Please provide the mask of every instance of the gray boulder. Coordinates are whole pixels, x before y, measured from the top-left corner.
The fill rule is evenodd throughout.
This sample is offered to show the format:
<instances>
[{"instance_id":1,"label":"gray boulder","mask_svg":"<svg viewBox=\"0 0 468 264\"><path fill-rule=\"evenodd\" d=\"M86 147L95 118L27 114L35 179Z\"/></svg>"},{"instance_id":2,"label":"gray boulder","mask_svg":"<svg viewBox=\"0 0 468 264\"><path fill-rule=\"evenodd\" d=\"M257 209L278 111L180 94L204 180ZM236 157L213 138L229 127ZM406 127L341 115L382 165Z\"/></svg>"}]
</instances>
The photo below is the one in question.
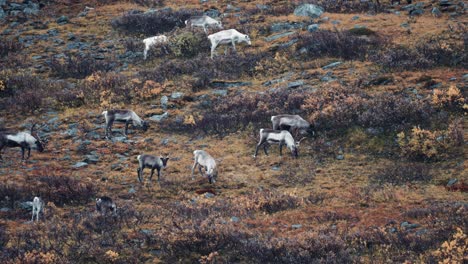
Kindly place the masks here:
<instances>
[{"instance_id":1,"label":"gray boulder","mask_svg":"<svg viewBox=\"0 0 468 264\"><path fill-rule=\"evenodd\" d=\"M155 121L160 122L165 119L168 118L168 112L166 112L161 115L154 115L149 118L151 120Z\"/></svg>"},{"instance_id":2,"label":"gray boulder","mask_svg":"<svg viewBox=\"0 0 468 264\"><path fill-rule=\"evenodd\" d=\"M274 32L278 32L286 30L299 29L303 27L304 27L304 23L298 22L279 22L277 23L273 23L270 28L270 31Z\"/></svg>"},{"instance_id":3,"label":"gray boulder","mask_svg":"<svg viewBox=\"0 0 468 264\"><path fill-rule=\"evenodd\" d=\"M319 24L312 24L308 26L307 29L309 32L314 32L318 30L319 28Z\"/></svg>"},{"instance_id":4,"label":"gray boulder","mask_svg":"<svg viewBox=\"0 0 468 264\"><path fill-rule=\"evenodd\" d=\"M303 4L299 6L294 10L294 15L299 16L308 16L313 19L316 18L320 17L323 13L324 12L323 8L313 4Z\"/></svg>"}]
</instances>

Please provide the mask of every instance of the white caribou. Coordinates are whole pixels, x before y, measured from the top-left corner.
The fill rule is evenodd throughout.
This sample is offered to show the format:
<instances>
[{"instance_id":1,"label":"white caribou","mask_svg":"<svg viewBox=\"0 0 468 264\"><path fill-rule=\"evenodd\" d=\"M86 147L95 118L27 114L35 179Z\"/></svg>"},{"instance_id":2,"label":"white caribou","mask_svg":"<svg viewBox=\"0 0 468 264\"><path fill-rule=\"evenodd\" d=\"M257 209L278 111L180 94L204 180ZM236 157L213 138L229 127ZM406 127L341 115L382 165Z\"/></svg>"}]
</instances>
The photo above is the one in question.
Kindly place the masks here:
<instances>
[{"instance_id":1,"label":"white caribou","mask_svg":"<svg viewBox=\"0 0 468 264\"><path fill-rule=\"evenodd\" d=\"M159 36L155 36L144 39L143 42L145 45L144 54L144 58L146 61L148 51L149 51L151 47L157 45L164 44L168 42L168 40L167 36L163 35L157 35ZM165 52L168 53L168 52L164 47Z\"/></svg>"},{"instance_id":2,"label":"white caribou","mask_svg":"<svg viewBox=\"0 0 468 264\"><path fill-rule=\"evenodd\" d=\"M232 44L234 51L236 51L235 44L236 43L246 42L247 44L251 45L251 42L249 36L245 34L243 34L234 29L228 29L230 30L225 30L209 35L208 38L210 40L211 44L211 58L213 58L216 47L221 44L228 44L226 45ZM226 46L225 53L226 54L227 52L227 48Z\"/></svg>"},{"instance_id":3,"label":"white caribou","mask_svg":"<svg viewBox=\"0 0 468 264\"><path fill-rule=\"evenodd\" d=\"M204 16L200 16L192 17L184 22L187 26L190 24L192 30L194 26L198 27L202 27L206 35L207 33L207 27L216 27L220 29L223 29L222 24L221 22L210 17L206 15L202 15Z\"/></svg>"}]
</instances>

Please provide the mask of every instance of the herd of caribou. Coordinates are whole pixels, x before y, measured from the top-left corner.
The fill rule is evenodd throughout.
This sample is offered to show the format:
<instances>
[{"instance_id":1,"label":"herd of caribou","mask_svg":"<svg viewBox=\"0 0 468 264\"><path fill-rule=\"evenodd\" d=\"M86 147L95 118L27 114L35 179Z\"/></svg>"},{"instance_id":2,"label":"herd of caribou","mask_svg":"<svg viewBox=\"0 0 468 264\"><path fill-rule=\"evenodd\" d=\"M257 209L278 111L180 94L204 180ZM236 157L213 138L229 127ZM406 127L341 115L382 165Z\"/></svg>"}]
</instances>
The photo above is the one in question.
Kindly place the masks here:
<instances>
[{"instance_id":1,"label":"herd of caribou","mask_svg":"<svg viewBox=\"0 0 468 264\"><path fill-rule=\"evenodd\" d=\"M259 148L263 146L265 154L268 155L267 149L272 144L278 144L281 156L284 144L290 151L293 157L298 158L298 148L300 143L304 138L298 141L294 140L293 133L296 137L300 134L311 132L309 123L298 115L284 115L271 116L272 129L260 129L259 133L260 138L255 150L253 157L256 158ZM30 157L31 148L35 148L38 152L43 152L48 140L42 140L35 131L36 124L32 124L30 132L9 133L4 131L0 131L0 160L2 160L1 152L4 147L21 147L22 160L25 160L24 154L27 149L28 153L26 159ZM126 110L115 109L102 112L106 122L105 129L105 137L111 140L112 134L112 127L115 122L125 123L124 134L127 138L128 128L130 124L134 127L146 131L149 127L149 122L142 120L133 110ZM215 159L207 152L203 150L196 150L193 152L194 158L194 162L191 172L192 181L194 178L194 171L198 164L199 173L204 177L207 177L210 183L215 183L217 178L217 165ZM146 154L141 154L136 157L139 164L137 172L139 182L143 184L143 170L148 167L151 171L149 181L151 182L155 170L157 171L159 183L161 172L167 165L169 157L157 156ZM221 44L232 44L235 51L235 43L246 42L250 45L250 38L234 29L230 29L217 32L208 36L211 43L211 59L213 57L216 47ZM207 27L216 27L222 29L222 23L206 15L198 17L193 17L184 23L192 28L195 26L200 27L207 33ZM106 214L110 212L115 214L117 209L115 204L110 197L104 196L96 199L96 208L99 213ZM153 45L163 43L168 41L167 36L162 35L144 39L145 48L144 53L144 59L147 59L147 53ZM44 203L41 198L35 196L32 202L28 202L32 207L32 221L35 215L37 222L39 219L39 213L44 211ZM205 176L202 170L205 169Z\"/></svg>"},{"instance_id":2,"label":"herd of caribou","mask_svg":"<svg viewBox=\"0 0 468 264\"><path fill-rule=\"evenodd\" d=\"M215 53L215 49L221 44L232 45L234 51L236 51L235 43L246 42L249 46L251 43L249 36L241 33L234 29L229 29L217 32L208 36L211 46L211 58L213 58ZM185 21L186 25L192 27L202 27L205 33L207 34L207 28L212 27L216 28L223 29L222 23L206 15L193 17ZM168 37L164 35L159 35L143 39L143 42L145 46L143 54L146 61L148 52L150 48L157 45L164 44L168 42ZM227 52L227 45L225 49L225 55ZM166 49L165 51L167 54L168 52Z\"/></svg>"}]
</instances>

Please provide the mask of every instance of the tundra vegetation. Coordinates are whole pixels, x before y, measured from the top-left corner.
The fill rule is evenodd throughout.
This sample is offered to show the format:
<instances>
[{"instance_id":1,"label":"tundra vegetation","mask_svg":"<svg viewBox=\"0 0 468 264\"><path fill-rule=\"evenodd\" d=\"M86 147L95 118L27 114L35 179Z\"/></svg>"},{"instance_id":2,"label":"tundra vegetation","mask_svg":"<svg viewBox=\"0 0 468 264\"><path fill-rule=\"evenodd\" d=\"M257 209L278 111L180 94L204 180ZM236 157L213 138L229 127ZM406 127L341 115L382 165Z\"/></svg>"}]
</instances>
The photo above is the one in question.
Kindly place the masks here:
<instances>
[{"instance_id":1,"label":"tundra vegetation","mask_svg":"<svg viewBox=\"0 0 468 264\"><path fill-rule=\"evenodd\" d=\"M0 263L397 263L462 263L467 261L468 211L466 145L467 98L466 5L461 1L367 1L353 0L263 1L135 0L33 1L8 1L0 5L0 126L1 154L0 179ZM299 115L308 133L290 132L296 143L303 137L297 158L291 157L289 148L280 156L276 145L252 158L260 138L259 131L273 129L272 116ZM205 15L220 22L224 30L234 29L249 37L250 44L236 42L236 49L223 54L224 44L212 59L209 35L223 30L217 27L191 29L184 21ZM145 131L114 124L114 136L105 139L106 123L102 113L114 109L130 109L149 125ZM35 144L22 145L33 149L29 159L20 160L20 149L7 147L7 136L29 131L34 123L41 124L36 134L47 141L41 153ZM170 160L157 184L150 184L148 168L139 183L137 156L143 153L161 158L170 153ZM196 149L208 152L216 169L215 183L197 174L192 181L191 174ZM317 17L293 15L304 2L322 7L308 11L324 12ZM148 48L146 60L144 38L165 35L168 41ZM31 222L33 197L40 198L41 209Z\"/></svg>"}]
</instances>

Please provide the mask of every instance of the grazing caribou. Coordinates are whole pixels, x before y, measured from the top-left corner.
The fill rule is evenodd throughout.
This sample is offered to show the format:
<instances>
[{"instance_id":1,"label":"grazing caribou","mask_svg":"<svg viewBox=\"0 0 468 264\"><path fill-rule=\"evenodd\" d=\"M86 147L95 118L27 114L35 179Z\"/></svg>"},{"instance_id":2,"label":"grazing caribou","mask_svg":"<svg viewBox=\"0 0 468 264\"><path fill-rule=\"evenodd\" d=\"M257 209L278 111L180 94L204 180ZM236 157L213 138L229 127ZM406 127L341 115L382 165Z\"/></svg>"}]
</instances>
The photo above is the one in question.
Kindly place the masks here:
<instances>
[{"instance_id":1,"label":"grazing caribou","mask_svg":"<svg viewBox=\"0 0 468 264\"><path fill-rule=\"evenodd\" d=\"M194 171L197 165L199 166L199 171L202 176L204 176L202 170L202 166L204 169L210 183L215 183L217 178L217 167L215 159L209 154L206 151L202 150L196 150L193 152L194 156L194 162L191 173L192 180L194 180Z\"/></svg>"},{"instance_id":2,"label":"grazing caribou","mask_svg":"<svg viewBox=\"0 0 468 264\"><path fill-rule=\"evenodd\" d=\"M149 51L151 47L159 44L163 44L168 43L168 38L164 35L157 35L159 36L155 36L144 39L143 42L145 45L144 52L144 58L146 61L148 51ZM163 46L163 48L167 55L169 53L165 46Z\"/></svg>"},{"instance_id":3,"label":"grazing caribou","mask_svg":"<svg viewBox=\"0 0 468 264\"><path fill-rule=\"evenodd\" d=\"M307 133L309 129L309 131L311 131L310 127L311 127L310 123L308 122L298 115L295 115L284 114L280 115L272 116L271 119L273 130L287 130L292 134L297 137L298 133L303 134Z\"/></svg>"},{"instance_id":4,"label":"grazing caribou","mask_svg":"<svg viewBox=\"0 0 468 264\"><path fill-rule=\"evenodd\" d=\"M198 16L192 17L184 22L186 23L184 24L188 25L190 24L192 30L194 26L198 27L202 27L206 35L207 33L207 26L212 27L216 27L220 29L223 29L222 24L221 22L210 17L206 15L202 15L204 16Z\"/></svg>"},{"instance_id":5,"label":"grazing caribou","mask_svg":"<svg viewBox=\"0 0 468 264\"><path fill-rule=\"evenodd\" d=\"M266 155L268 155L267 148L269 144L279 144L280 155L282 155L282 148L285 144L290 150L293 157L298 158L298 148L300 143L304 138L297 142L294 139L289 131L285 130L260 129L260 140L256 147L254 156L252 157L256 158L258 151L259 147L263 145L264 151Z\"/></svg>"},{"instance_id":6,"label":"grazing caribou","mask_svg":"<svg viewBox=\"0 0 468 264\"><path fill-rule=\"evenodd\" d=\"M106 196L102 196L101 198L96 198L96 210L103 215L105 215L109 212L112 212L115 216L117 210L116 205L111 198Z\"/></svg>"},{"instance_id":7,"label":"grazing caribou","mask_svg":"<svg viewBox=\"0 0 468 264\"><path fill-rule=\"evenodd\" d=\"M30 132L19 132L15 134L0 132L0 160L2 160L1 151L4 147L21 147L22 159L24 161L24 153L27 149L28 154L26 159L29 159L31 150L31 148L36 148L39 152L43 152L46 144L47 140L42 141L39 137L37 133L33 132L36 125L37 124L33 124Z\"/></svg>"},{"instance_id":8,"label":"grazing caribou","mask_svg":"<svg viewBox=\"0 0 468 264\"><path fill-rule=\"evenodd\" d=\"M34 197L34 198L31 204L32 204L32 217L31 221L34 221L34 215L36 215L36 221L39 221L39 214L40 212L44 213L44 203L42 199L38 197Z\"/></svg>"},{"instance_id":9,"label":"grazing caribou","mask_svg":"<svg viewBox=\"0 0 468 264\"><path fill-rule=\"evenodd\" d=\"M123 110L115 109L113 110L103 111L101 115L104 115L106 122L105 135L108 139L112 137L112 126L115 121L121 122L125 122L125 129L124 134L127 138L128 126L131 122L134 127L138 127L144 131L146 131L149 127L149 123L141 119L134 111L130 110Z\"/></svg>"},{"instance_id":10,"label":"grazing caribou","mask_svg":"<svg viewBox=\"0 0 468 264\"><path fill-rule=\"evenodd\" d=\"M169 157L156 156L144 154L136 156L138 161L139 161L139 166L137 170L139 183L143 183L143 172L144 168L150 168L151 170L151 174L149 179L151 183L151 181L154 173L154 170L157 170L158 174L158 182L160 181L161 171L164 168L166 168Z\"/></svg>"},{"instance_id":11,"label":"grazing caribou","mask_svg":"<svg viewBox=\"0 0 468 264\"><path fill-rule=\"evenodd\" d=\"M215 50L218 45L225 44L232 44L234 51L236 51L235 43L238 43L245 42L251 46L251 42L249 36L241 33L234 29L228 29L230 30L225 30L209 35L208 38L210 40L211 44L211 58L213 58L215 51ZM227 53L227 47L226 45L225 54L226 55Z\"/></svg>"}]
</instances>

